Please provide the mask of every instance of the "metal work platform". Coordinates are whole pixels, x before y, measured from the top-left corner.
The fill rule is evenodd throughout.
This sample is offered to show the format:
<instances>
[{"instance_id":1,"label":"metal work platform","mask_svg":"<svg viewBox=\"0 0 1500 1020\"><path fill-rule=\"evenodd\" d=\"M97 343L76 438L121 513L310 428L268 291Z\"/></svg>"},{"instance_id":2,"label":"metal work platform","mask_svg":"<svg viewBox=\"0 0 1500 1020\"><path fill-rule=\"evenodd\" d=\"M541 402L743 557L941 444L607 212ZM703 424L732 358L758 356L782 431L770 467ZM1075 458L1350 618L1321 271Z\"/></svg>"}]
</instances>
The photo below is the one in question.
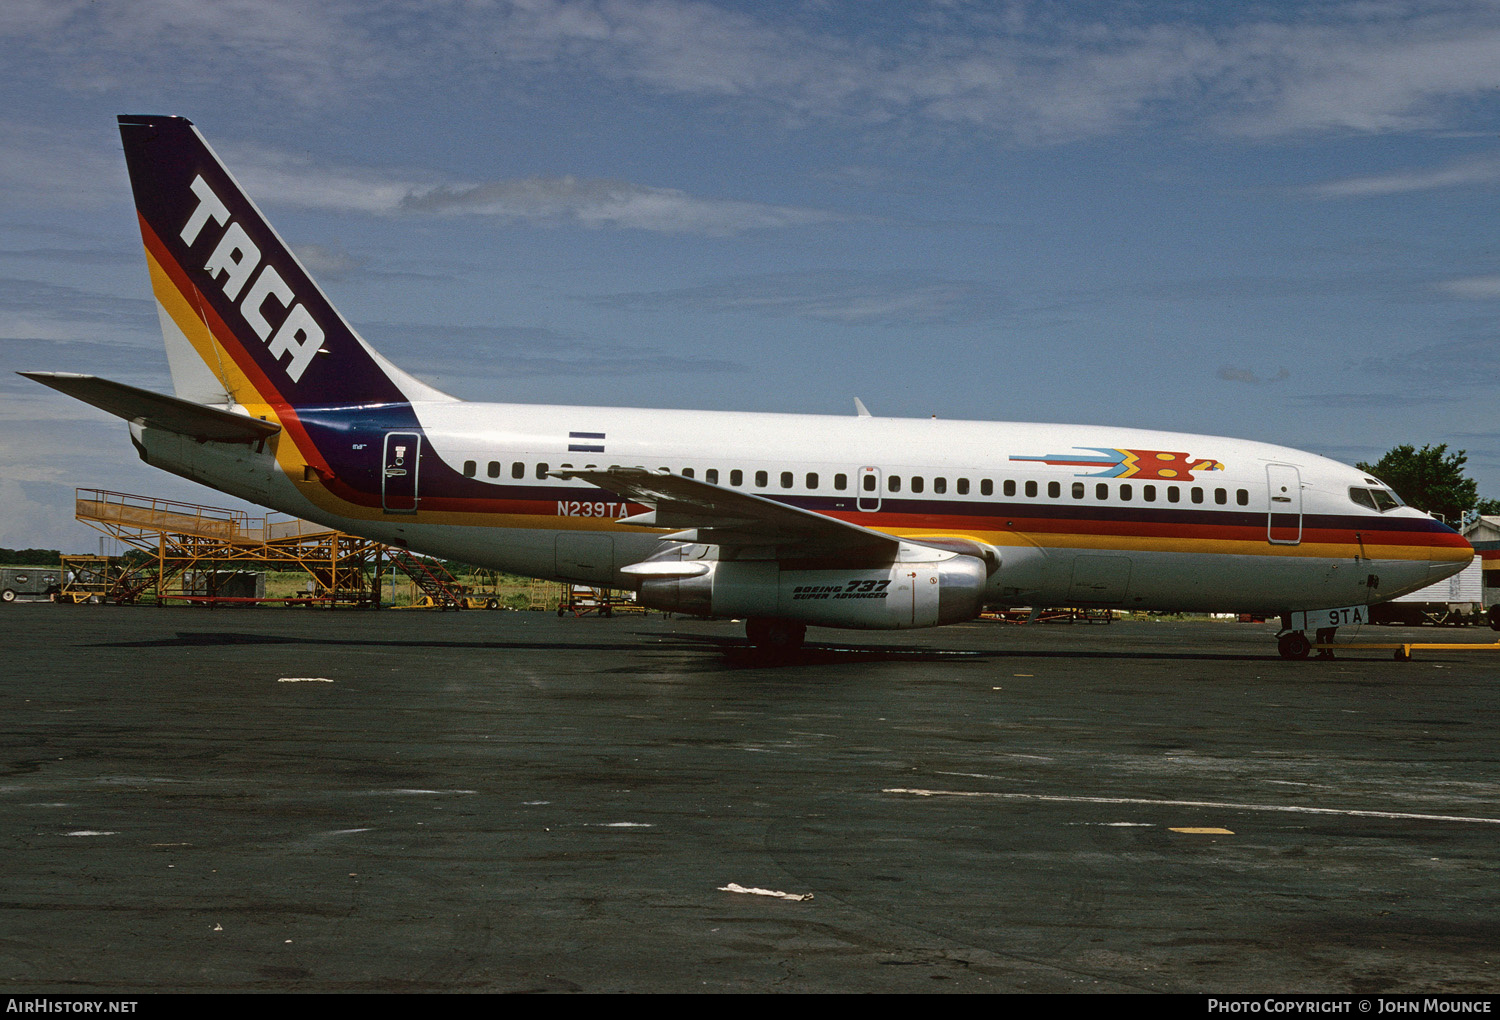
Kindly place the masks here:
<instances>
[{"instance_id":1,"label":"metal work platform","mask_svg":"<svg viewBox=\"0 0 1500 1020\"><path fill-rule=\"evenodd\" d=\"M77 558L72 577L64 586L63 596L71 601L98 600L133 603L150 594L159 602L182 601L201 604L260 602L363 606L379 604L378 577L388 546L284 515L255 517L243 511L94 489L76 490L76 518L147 556L114 558L114 562L93 562L99 558ZM309 579L305 594L278 598L248 598L220 593L217 580L251 566L272 570L305 572Z\"/></svg>"}]
</instances>

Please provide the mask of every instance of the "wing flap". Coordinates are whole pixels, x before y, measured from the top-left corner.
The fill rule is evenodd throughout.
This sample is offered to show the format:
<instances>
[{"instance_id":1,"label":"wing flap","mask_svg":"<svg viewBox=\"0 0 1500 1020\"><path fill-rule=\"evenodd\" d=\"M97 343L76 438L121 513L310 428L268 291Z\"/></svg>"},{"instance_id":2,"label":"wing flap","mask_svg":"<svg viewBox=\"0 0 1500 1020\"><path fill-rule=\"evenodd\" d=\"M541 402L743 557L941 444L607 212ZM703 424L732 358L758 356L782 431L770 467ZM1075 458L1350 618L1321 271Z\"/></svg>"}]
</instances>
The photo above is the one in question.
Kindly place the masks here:
<instances>
[{"instance_id":1,"label":"wing flap","mask_svg":"<svg viewBox=\"0 0 1500 1020\"><path fill-rule=\"evenodd\" d=\"M654 509L650 516L651 526L676 529L670 540L734 547L773 546L779 554L878 554L895 557L901 544L897 537L762 497L675 474L654 472L642 467L613 467L606 469L565 470L551 473L554 477L579 479ZM627 520L644 525L644 514Z\"/></svg>"}]
</instances>

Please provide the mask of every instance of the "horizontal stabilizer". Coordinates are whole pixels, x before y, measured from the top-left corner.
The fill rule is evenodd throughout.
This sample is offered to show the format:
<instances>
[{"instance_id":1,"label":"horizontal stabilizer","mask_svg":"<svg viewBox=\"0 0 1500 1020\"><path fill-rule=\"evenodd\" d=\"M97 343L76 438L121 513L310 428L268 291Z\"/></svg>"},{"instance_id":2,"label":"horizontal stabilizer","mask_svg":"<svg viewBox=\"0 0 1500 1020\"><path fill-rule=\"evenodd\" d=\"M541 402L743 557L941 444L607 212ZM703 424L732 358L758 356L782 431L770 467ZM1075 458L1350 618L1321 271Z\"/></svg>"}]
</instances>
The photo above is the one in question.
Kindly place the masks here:
<instances>
[{"instance_id":1,"label":"horizontal stabilizer","mask_svg":"<svg viewBox=\"0 0 1500 1020\"><path fill-rule=\"evenodd\" d=\"M89 375L57 372L21 372L20 374L129 421L187 436L196 440L242 443L257 442L277 433L282 428L278 424Z\"/></svg>"}]
</instances>

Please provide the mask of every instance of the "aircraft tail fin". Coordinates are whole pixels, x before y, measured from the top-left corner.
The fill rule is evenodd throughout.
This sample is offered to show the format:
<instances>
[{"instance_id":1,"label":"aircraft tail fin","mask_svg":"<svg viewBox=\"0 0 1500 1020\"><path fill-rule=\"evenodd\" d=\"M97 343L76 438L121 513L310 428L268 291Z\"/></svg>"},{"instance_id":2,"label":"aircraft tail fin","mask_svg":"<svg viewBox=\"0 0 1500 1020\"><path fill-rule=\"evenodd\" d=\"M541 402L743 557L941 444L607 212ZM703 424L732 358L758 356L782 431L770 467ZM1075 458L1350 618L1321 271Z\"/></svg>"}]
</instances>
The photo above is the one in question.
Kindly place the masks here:
<instances>
[{"instance_id":1,"label":"aircraft tail fin","mask_svg":"<svg viewBox=\"0 0 1500 1020\"><path fill-rule=\"evenodd\" d=\"M455 399L400 370L376 352L347 323L188 119L178 117L121 115L119 124L176 396L202 404L267 405L278 418L301 407L382 404Z\"/></svg>"}]
</instances>

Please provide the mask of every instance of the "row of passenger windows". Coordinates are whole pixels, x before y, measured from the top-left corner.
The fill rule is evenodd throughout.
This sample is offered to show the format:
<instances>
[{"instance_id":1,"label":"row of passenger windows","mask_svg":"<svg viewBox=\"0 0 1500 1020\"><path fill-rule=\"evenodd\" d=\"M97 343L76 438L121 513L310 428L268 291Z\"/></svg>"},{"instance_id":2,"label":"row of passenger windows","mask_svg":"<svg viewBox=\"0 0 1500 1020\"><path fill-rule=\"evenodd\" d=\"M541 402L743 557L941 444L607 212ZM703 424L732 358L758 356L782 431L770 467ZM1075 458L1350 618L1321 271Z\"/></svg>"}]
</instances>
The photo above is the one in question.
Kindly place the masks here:
<instances>
[{"instance_id":1,"label":"row of passenger windows","mask_svg":"<svg viewBox=\"0 0 1500 1020\"><path fill-rule=\"evenodd\" d=\"M1139 486L1139 501L1178 503L1185 497L1191 504L1204 504L1210 497L1215 505L1228 505L1230 494L1226 488L1207 489L1197 486L1143 484ZM925 476L886 474L885 491L892 494L902 493L904 484L912 494L925 493L929 481ZM1137 490L1132 483L1117 483L1112 496L1110 483L1094 483L1094 496L1096 500L1130 502L1136 500ZM1020 491L1028 498L1037 498L1041 493L1040 483L1032 479L1020 484L1012 478L1002 482L1002 495L1013 498ZM771 473L765 469L753 472L753 487L761 491L770 487ZM798 486L795 472L783 471L776 476L780 489L791 490ZM972 481L965 476L952 480L952 490L959 495L970 495ZM746 473L740 469L731 469L727 475L727 486L737 488L744 486ZM949 478L938 476L930 479L932 493L940 495L949 493ZM1082 501L1088 494L1088 485L1081 480L1070 483L1069 496ZM861 488L865 493L876 493L879 487L877 474L862 475ZM807 472L802 479L805 490L819 490L821 480L818 472ZM832 489L842 492L849 489L848 474L838 473L832 476ZM525 462L512 462L509 473L512 479L525 479L528 473ZM1046 498L1062 499L1062 481L1046 482ZM995 489L993 479L979 479L978 491L981 496L993 496ZM1237 506L1249 505L1249 490L1236 488L1233 496ZM486 470L487 477L498 478L502 473L502 462L490 461ZM720 484L720 470L711 468L704 471L704 482ZM550 467L546 462L534 466L535 479L542 480L547 477ZM471 460L464 463L465 477L477 477L478 463ZM685 477L696 478L696 469L684 467L679 472Z\"/></svg>"}]
</instances>

